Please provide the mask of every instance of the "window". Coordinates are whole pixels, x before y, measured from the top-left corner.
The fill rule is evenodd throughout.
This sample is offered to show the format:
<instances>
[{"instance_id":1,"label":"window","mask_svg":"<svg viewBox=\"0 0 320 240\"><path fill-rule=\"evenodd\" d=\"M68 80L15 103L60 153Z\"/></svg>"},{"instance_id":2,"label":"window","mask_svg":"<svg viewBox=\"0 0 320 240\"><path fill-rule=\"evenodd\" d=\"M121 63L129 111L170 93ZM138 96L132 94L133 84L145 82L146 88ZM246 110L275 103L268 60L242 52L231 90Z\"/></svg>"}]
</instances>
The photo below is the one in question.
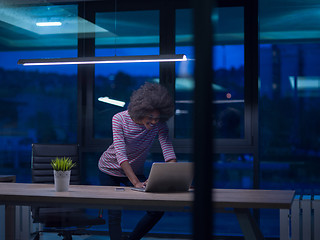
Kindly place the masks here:
<instances>
[{"instance_id":1,"label":"window","mask_svg":"<svg viewBox=\"0 0 320 240\"><path fill-rule=\"evenodd\" d=\"M318 166L319 148L319 140L320 129L318 125L320 118L318 111L318 107L320 99L319 89L320 72L315 63L320 51L320 45L317 43L289 43L280 43L261 44L260 49L261 54L260 101L260 132L261 136L260 145L260 149L266 149L261 154L261 160L267 165L273 164L277 167L263 169L263 186L269 188L294 188L296 191L304 193L311 193L320 189L318 182L318 173L315 166ZM304 189L309 189L308 192Z\"/></svg>"},{"instance_id":2,"label":"window","mask_svg":"<svg viewBox=\"0 0 320 240\"><path fill-rule=\"evenodd\" d=\"M248 81L245 80L244 71L245 67L244 44L244 7L224 7L216 9L212 16L215 27L213 36L215 45L212 46L213 54L213 64L212 68L216 77L212 83L213 97L212 101L214 109L213 121L215 144L225 147L215 149L216 153L213 160L206 159L207 166L213 168L213 187L220 188L253 188L254 162L254 158L250 151L246 152L236 152L234 145L246 144L245 141L252 133L245 126L250 122L249 118L245 119L245 112L248 112L250 108L249 101L246 102L245 88ZM193 132L193 119L196 119L193 113L193 104L194 82L193 73L194 63L192 60L187 62L176 63L176 77L175 94L176 98L175 131L176 142L179 147L179 140L192 139ZM193 34L192 18L193 13L191 9L182 9L176 11L176 53L183 53L187 54L188 59L194 59ZM242 234L237 221L233 214L218 213L214 213L214 235ZM178 153L177 159L194 161L194 155L187 153Z\"/></svg>"},{"instance_id":3,"label":"window","mask_svg":"<svg viewBox=\"0 0 320 240\"><path fill-rule=\"evenodd\" d=\"M260 26L261 31L260 58L260 89L259 104L260 126L260 152L261 160L266 167L262 169L262 187L266 188L295 189L297 193L310 194L318 192L320 188L317 170L319 153L319 139L320 129L318 125L319 120L318 107L320 99L319 89L320 72L317 63L320 47L315 35L313 35L315 28L319 28L319 22L314 20L313 15L317 13L314 3L308 1L300 5L292 1L282 8L284 3L268 5L263 4L260 10L261 19ZM283 16L294 13L295 17L292 21L282 21L276 16Z\"/></svg>"},{"instance_id":4,"label":"window","mask_svg":"<svg viewBox=\"0 0 320 240\"><path fill-rule=\"evenodd\" d=\"M214 96L213 102L215 109L213 126L214 125L215 138L225 138L240 139L244 138L244 107L245 103L244 92L244 56L243 33L243 7L230 7L226 8L219 8L211 15L215 26L214 41L215 39L215 46L213 46L214 57L212 66L215 76L215 80L212 84ZM176 53L185 53L190 61L186 62L176 63L176 100L175 133L175 138L191 138L192 134L193 102L194 78L193 80L194 54L192 26L192 10L177 10L176 17Z\"/></svg>"},{"instance_id":5,"label":"window","mask_svg":"<svg viewBox=\"0 0 320 240\"><path fill-rule=\"evenodd\" d=\"M317 65L320 47L315 33L319 30L318 12L316 3L311 1L298 2L292 1L279 1L275 4L265 1L259 1L260 7L259 11L260 19L260 68L259 91L259 150L261 166L261 188L268 189L295 189L297 194L318 194L320 189L318 169L319 169L319 136L320 132L318 106L320 102L319 87L320 72ZM279 219L278 213L262 212L262 219L268 220L269 224L262 222L268 234L273 235L278 234L279 225L269 228L270 222L278 223ZM293 19L287 16L294 16Z\"/></svg>"},{"instance_id":6,"label":"window","mask_svg":"<svg viewBox=\"0 0 320 240\"><path fill-rule=\"evenodd\" d=\"M77 29L69 28L63 25L59 27L38 27L36 23L45 20L54 16L55 20L67 21L70 26L78 25L77 6L73 5L55 6L22 6L16 5L15 7L7 6L1 6L2 13L0 19L1 23L0 40L0 80L1 84L0 103L1 114L0 119L0 141L1 145L0 154L0 165L2 174L16 174L18 182L31 182L30 170L31 148L31 143L77 143L77 66L63 67L59 66L43 67L26 67L17 65L18 59L59 57L65 56L72 57L77 56ZM65 18L66 13L69 17Z\"/></svg>"}]
</instances>

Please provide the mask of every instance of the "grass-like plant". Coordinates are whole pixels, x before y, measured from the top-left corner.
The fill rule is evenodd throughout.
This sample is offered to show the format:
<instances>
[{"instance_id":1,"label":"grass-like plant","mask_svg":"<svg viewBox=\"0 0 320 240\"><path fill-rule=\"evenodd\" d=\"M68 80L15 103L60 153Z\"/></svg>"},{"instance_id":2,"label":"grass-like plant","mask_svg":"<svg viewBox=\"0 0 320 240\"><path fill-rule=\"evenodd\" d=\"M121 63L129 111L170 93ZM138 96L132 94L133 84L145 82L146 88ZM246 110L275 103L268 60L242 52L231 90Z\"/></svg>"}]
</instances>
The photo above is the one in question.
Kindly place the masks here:
<instances>
[{"instance_id":1,"label":"grass-like plant","mask_svg":"<svg viewBox=\"0 0 320 240\"><path fill-rule=\"evenodd\" d=\"M71 159L68 157L60 157L62 158L56 157L56 159L52 160L51 164L54 170L59 171L68 171L75 166L76 166L76 163L73 163Z\"/></svg>"}]
</instances>

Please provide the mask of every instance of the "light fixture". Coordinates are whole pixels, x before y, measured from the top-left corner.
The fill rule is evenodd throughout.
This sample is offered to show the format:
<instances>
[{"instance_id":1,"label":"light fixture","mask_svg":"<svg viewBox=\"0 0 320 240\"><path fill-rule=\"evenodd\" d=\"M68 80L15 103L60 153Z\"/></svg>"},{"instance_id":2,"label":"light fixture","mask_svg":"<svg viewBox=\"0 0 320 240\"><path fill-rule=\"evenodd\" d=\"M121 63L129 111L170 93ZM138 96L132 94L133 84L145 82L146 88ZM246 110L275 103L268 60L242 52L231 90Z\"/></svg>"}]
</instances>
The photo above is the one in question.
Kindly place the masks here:
<instances>
[{"instance_id":1,"label":"light fixture","mask_svg":"<svg viewBox=\"0 0 320 240\"><path fill-rule=\"evenodd\" d=\"M116 52L117 46L116 41L117 43L117 36L116 32L117 22L117 0L115 0L115 42L115 55L107 57L83 57L61 58L54 58L32 59L22 59L18 60L18 64L25 66L31 66L54 65L67 65L78 64L76 65L85 64L96 64L117 63L126 63L149 62L165 62L188 61L186 55L182 54L149 55L127 56L117 56ZM48 26L48 22L40 24L43 26Z\"/></svg>"},{"instance_id":2,"label":"light fixture","mask_svg":"<svg viewBox=\"0 0 320 240\"><path fill-rule=\"evenodd\" d=\"M111 99L108 97L99 97L98 100L99 101L110 104L117 106L124 107L125 103L125 102L117 100Z\"/></svg>"},{"instance_id":3,"label":"light fixture","mask_svg":"<svg viewBox=\"0 0 320 240\"><path fill-rule=\"evenodd\" d=\"M146 62L168 62L183 61L187 61L186 55L182 54L174 54L172 55L156 55L126 56L122 56L100 57L87 57L65 58L55 58L33 59L22 59L18 60L18 64L26 66L45 65L59 65L82 64L91 64L114 63L123 63Z\"/></svg>"},{"instance_id":4,"label":"light fixture","mask_svg":"<svg viewBox=\"0 0 320 240\"><path fill-rule=\"evenodd\" d=\"M60 26L63 24L60 22L38 22L37 21L36 26L43 27Z\"/></svg>"}]
</instances>

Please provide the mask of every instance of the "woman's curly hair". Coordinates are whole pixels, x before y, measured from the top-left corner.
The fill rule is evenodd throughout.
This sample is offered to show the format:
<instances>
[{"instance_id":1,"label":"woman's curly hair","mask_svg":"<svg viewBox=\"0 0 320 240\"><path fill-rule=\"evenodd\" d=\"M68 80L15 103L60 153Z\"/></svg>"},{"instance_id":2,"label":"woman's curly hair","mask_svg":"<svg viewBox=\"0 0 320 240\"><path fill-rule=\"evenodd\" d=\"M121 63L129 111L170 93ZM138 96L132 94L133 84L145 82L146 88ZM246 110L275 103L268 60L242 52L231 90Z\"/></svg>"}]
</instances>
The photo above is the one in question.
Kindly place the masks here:
<instances>
[{"instance_id":1,"label":"woman's curly hair","mask_svg":"<svg viewBox=\"0 0 320 240\"><path fill-rule=\"evenodd\" d=\"M139 121L155 110L158 110L160 114L160 121L164 122L168 120L174 113L174 103L172 98L166 88L160 85L161 84L151 83L148 82L143 85L137 90L132 93L128 107L128 111L131 118Z\"/></svg>"}]
</instances>

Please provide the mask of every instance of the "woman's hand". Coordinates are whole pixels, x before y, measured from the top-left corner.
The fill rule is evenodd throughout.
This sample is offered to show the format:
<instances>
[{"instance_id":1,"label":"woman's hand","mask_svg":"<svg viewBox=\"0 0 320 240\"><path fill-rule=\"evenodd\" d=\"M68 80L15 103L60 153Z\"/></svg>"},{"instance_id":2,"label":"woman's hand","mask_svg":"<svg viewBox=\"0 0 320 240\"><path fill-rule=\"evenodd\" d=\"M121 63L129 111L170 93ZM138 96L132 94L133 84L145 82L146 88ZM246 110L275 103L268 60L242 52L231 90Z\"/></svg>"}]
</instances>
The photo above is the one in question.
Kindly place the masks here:
<instances>
[{"instance_id":1,"label":"woman's hand","mask_svg":"<svg viewBox=\"0 0 320 240\"><path fill-rule=\"evenodd\" d=\"M138 187L139 185L140 189L143 185L143 183L141 183L133 171L128 161L125 161L120 164L120 165L124 171L126 175L134 187Z\"/></svg>"},{"instance_id":2,"label":"woman's hand","mask_svg":"<svg viewBox=\"0 0 320 240\"><path fill-rule=\"evenodd\" d=\"M145 188L145 184L141 182L139 182L135 184L134 187L139 188Z\"/></svg>"},{"instance_id":3,"label":"woman's hand","mask_svg":"<svg viewBox=\"0 0 320 240\"><path fill-rule=\"evenodd\" d=\"M146 187L148 180L148 179L144 182L143 183L144 187Z\"/></svg>"}]
</instances>

